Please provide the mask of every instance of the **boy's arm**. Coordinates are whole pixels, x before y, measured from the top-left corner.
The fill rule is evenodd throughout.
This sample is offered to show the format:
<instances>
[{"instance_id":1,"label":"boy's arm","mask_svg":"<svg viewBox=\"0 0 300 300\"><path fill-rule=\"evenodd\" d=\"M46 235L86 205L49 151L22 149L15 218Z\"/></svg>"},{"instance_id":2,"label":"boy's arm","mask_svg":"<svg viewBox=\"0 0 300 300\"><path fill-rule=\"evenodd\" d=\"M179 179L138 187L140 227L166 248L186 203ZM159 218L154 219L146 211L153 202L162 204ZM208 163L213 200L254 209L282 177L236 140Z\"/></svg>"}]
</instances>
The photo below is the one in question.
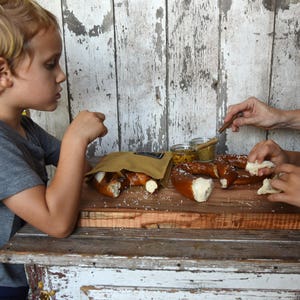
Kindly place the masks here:
<instances>
[{"instance_id":1,"label":"boy's arm","mask_svg":"<svg viewBox=\"0 0 300 300\"><path fill-rule=\"evenodd\" d=\"M60 157L54 177L48 187L41 185L22 191L4 200L5 205L16 214L31 225L48 234L57 237L65 237L71 233L77 221L81 192L85 172L87 166L85 156L86 148L89 143L98 136L103 136L107 131L106 127L103 125L104 115L89 115L93 113L86 112L76 121L68 129L62 141L61 148Z\"/></svg>"},{"instance_id":2,"label":"boy's arm","mask_svg":"<svg viewBox=\"0 0 300 300\"><path fill-rule=\"evenodd\" d=\"M71 233L76 223L79 206L83 178L86 164L84 158L85 148L73 142L66 147L62 145L61 152L61 157L54 177L51 183L48 187L41 185L25 190L4 200L5 205L17 215L33 226L50 235L58 237L65 237Z\"/></svg>"}]
</instances>

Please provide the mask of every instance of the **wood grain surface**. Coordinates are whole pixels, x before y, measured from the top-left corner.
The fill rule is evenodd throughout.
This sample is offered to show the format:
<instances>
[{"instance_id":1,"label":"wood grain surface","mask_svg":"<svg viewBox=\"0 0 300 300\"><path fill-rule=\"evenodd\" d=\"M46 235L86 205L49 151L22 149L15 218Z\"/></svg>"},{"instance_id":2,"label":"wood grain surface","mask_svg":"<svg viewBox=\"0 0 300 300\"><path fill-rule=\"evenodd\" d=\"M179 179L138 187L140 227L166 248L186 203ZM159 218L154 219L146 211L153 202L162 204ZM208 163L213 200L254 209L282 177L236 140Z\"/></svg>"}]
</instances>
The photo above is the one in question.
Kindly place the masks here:
<instances>
[{"instance_id":1,"label":"wood grain surface","mask_svg":"<svg viewBox=\"0 0 300 300\"><path fill-rule=\"evenodd\" d=\"M219 184L216 180L214 190L207 202L199 203L186 198L178 193L171 185L166 188L162 188L156 193L152 195L148 193L141 187L132 187L122 193L119 197L114 199L103 196L92 188L87 188L84 192L78 225L84 227L105 227L128 228L188 228L211 229L300 229L300 208L281 203L272 203L267 200L265 195L257 195L256 192L260 185L234 186L227 190L221 189Z\"/></svg>"},{"instance_id":2,"label":"wood grain surface","mask_svg":"<svg viewBox=\"0 0 300 300\"><path fill-rule=\"evenodd\" d=\"M268 267L255 266L255 260L258 265L267 265L271 268L271 272L278 272L276 267L280 262L286 264L285 272L297 275L299 268L300 254L298 250L300 245L300 230L259 230L209 229L153 228L148 229L138 228L110 228L78 227L69 238L61 239L51 237L37 230L29 225L25 225L0 251L0 261L5 262L50 265L71 266L78 266L108 268L151 269L173 269L178 266L178 271L184 269L191 269L195 270L195 266L212 261L214 268L228 267L229 260L234 260L239 265L239 270L251 272L267 272Z\"/></svg>"}]
</instances>

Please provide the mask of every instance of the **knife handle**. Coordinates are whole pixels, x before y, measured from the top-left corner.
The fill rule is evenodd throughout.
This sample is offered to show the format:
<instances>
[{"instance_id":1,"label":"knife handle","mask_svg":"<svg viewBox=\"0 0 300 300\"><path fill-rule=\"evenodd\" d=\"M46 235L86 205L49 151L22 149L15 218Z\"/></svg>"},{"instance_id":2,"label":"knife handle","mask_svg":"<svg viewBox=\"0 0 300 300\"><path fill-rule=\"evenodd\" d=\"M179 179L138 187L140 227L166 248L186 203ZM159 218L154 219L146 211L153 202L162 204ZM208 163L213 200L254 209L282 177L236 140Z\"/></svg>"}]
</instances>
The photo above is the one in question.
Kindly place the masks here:
<instances>
[{"instance_id":1,"label":"knife handle","mask_svg":"<svg viewBox=\"0 0 300 300\"><path fill-rule=\"evenodd\" d=\"M240 112L234 115L233 116L229 121L225 122L221 128L219 128L218 132L221 133L229 127L230 127L234 120L237 118L242 116L242 113Z\"/></svg>"}]
</instances>

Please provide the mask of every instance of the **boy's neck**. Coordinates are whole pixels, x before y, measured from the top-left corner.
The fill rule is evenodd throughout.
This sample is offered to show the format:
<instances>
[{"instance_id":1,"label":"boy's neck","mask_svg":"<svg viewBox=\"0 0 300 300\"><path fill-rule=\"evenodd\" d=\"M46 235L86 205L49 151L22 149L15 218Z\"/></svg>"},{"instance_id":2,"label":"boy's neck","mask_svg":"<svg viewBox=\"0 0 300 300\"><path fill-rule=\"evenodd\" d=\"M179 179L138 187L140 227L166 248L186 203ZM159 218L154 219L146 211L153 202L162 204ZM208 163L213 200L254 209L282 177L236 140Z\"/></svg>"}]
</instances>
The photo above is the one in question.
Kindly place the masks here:
<instances>
[{"instance_id":1,"label":"boy's neck","mask_svg":"<svg viewBox=\"0 0 300 300\"><path fill-rule=\"evenodd\" d=\"M21 125L21 121L22 113L21 109L19 113L15 112L14 113L7 111L3 110L2 111L0 107L0 120L5 123L9 126L11 127L23 136L24 136L25 133L23 128Z\"/></svg>"}]
</instances>

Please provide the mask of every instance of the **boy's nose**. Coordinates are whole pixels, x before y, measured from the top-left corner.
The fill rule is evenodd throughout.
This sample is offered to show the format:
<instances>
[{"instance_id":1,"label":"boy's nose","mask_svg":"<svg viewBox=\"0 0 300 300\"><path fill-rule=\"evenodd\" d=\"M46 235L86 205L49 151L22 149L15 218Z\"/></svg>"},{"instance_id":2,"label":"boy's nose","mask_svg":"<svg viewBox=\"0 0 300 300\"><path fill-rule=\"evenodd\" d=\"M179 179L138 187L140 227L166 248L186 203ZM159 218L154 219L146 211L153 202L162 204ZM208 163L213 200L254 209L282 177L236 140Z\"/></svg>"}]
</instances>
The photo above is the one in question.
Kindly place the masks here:
<instances>
[{"instance_id":1,"label":"boy's nose","mask_svg":"<svg viewBox=\"0 0 300 300\"><path fill-rule=\"evenodd\" d=\"M64 72L61 68L60 66L60 71L57 77L57 80L55 80L59 83L64 82L66 80L66 76Z\"/></svg>"}]
</instances>

